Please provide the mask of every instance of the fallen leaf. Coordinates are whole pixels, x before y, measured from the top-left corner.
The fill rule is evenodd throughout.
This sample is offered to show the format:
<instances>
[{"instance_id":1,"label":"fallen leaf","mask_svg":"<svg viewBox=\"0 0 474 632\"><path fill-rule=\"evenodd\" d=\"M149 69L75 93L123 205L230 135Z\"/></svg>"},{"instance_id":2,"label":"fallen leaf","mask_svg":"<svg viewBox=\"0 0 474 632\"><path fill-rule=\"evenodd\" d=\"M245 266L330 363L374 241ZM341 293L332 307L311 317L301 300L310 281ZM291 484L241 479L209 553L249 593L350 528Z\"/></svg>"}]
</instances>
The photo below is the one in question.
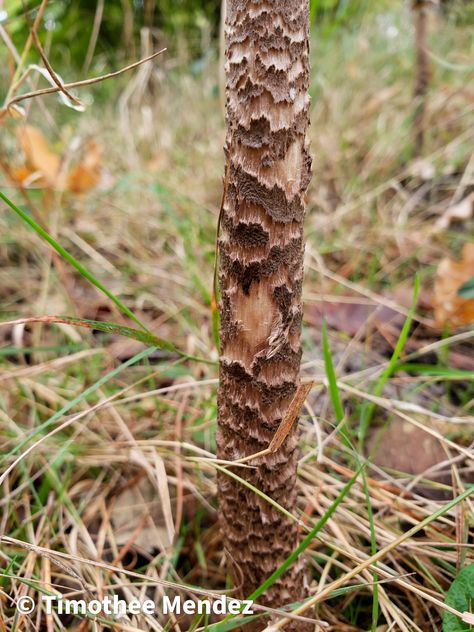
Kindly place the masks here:
<instances>
[{"instance_id":1,"label":"fallen leaf","mask_svg":"<svg viewBox=\"0 0 474 632\"><path fill-rule=\"evenodd\" d=\"M369 453L374 464L382 468L416 476L422 473L446 459L446 455L440 442L435 437L410 423L395 419L386 427L373 432L368 443ZM432 485L419 483L414 487L414 491L426 497L433 498L443 497ZM449 472L444 471L427 477L434 481L448 483L450 479Z\"/></svg>"},{"instance_id":2,"label":"fallen leaf","mask_svg":"<svg viewBox=\"0 0 474 632\"><path fill-rule=\"evenodd\" d=\"M443 615L443 632L460 632L472 630L471 624L474 624L474 617L472 613L472 605L474 598L474 563L463 567L451 585L446 595L445 602L447 605L461 613L462 624L459 617L449 611L445 611Z\"/></svg>"},{"instance_id":3,"label":"fallen leaf","mask_svg":"<svg viewBox=\"0 0 474 632\"><path fill-rule=\"evenodd\" d=\"M9 176L23 187L33 186L48 189L57 189L79 194L84 193L97 186L101 178L102 172L102 147L95 139L91 139L85 143L80 161L67 173L60 171L61 157L52 150L44 134L38 129L29 125L23 125L18 130L17 134L19 143L25 157L25 164L9 168Z\"/></svg>"},{"instance_id":4,"label":"fallen leaf","mask_svg":"<svg viewBox=\"0 0 474 632\"><path fill-rule=\"evenodd\" d=\"M117 497L112 510L111 519L115 540L118 546L122 546L133 540L132 548L136 550L150 554L157 549L165 550L171 543L164 513L156 487L148 477L143 477L137 484L130 488L125 490Z\"/></svg>"},{"instance_id":5,"label":"fallen leaf","mask_svg":"<svg viewBox=\"0 0 474 632\"><path fill-rule=\"evenodd\" d=\"M100 180L102 165L102 148L94 139L90 139L86 144L83 160L73 168L68 175L67 180L66 189L71 192L76 193L84 193L97 186Z\"/></svg>"},{"instance_id":6,"label":"fallen leaf","mask_svg":"<svg viewBox=\"0 0 474 632\"><path fill-rule=\"evenodd\" d=\"M435 223L435 229L440 230L447 229L453 221L461 221L470 219L474 211L474 192L473 192L458 203L449 207Z\"/></svg>"},{"instance_id":7,"label":"fallen leaf","mask_svg":"<svg viewBox=\"0 0 474 632\"><path fill-rule=\"evenodd\" d=\"M462 258L459 262L446 258L441 261L438 267L435 282L433 299L436 324L440 327L457 327L474 323L474 298L464 298L458 295L459 288L474 276L474 241L464 244Z\"/></svg>"},{"instance_id":8,"label":"fallen leaf","mask_svg":"<svg viewBox=\"0 0 474 632\"><path fill-rule=\"evenodd\" d=\"M358 302L357 298L352 297L352 302L323 301L316 303L310 305L307 311L307 321L313 325L321 326L324 319L330 328L340 331L352 336L356 335L364 325L380 330L385 326L392 325L398 331L403 325L405 318L402 314L389 307L371 304L367 302Z\"/></svg>"},{"instance_id":9,"label":"fallen leaf","mask_svg":"<svg viewBox=\"0 0 474 632\"><path fill-rule=\"evenodd\" d=\"M55 181L58 175L61 161L59 155L52 151L46 138L40 130L30 125L22 125L18 130L18 140L25 156L25 167L29 172L30 176L33 172L37 172L43 176L47 185L52 185Z\"/></svg>"}]
</instances>

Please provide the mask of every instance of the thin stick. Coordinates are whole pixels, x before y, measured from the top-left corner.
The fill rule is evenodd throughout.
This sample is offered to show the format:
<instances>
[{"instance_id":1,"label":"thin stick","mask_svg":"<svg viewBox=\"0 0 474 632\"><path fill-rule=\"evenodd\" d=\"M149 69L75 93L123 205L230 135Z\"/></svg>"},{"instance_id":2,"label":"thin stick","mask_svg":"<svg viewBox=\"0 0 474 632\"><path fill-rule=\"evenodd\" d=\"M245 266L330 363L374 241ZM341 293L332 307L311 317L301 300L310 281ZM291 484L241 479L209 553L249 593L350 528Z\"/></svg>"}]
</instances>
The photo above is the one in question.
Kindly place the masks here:
<instances>
[{"instance_id":1,"label":"thin stick","mask_svg":"<svg viewBox=\"0 0 474 632\"><path fill-rule=\"evenodd\" d=\"M242 464L253 459L277 452L286 439L297 419L303 405L310 391L314 385L314 380L300 384L283 418L268 447L261 451L234 461L232 461L232 465L238 464Z\"/></svg>"},{"instance_id":2,"label":"thin stick","mask_svg":"<svg viewBox=\"0 0 474 632\"><path fill-rule=\"evenodd\" d=\"M91 85L117 76L135 68L155 58L159 55L166 51L166 47L149 56L120 69L100 76L74 82L62 84L62 87L67 90L74 88ZM24 93L9 100L0 110L0 117L4 116L12 106L22 101L47 94L55 93L60 91L59 86L53 86L41 89L36 91Z\"/></svg>"},{"instance_id":3,"label":"thin stick","mask_svg":"<svg viewBox=\"0 0 474 632\"><path fill-rule=\"evenodd\" d=\"M32 27L31 34L35 45L42 60L52 79L58 88L69 100L78 105L83 106L80 100L69 92L65 87L63 83L52 67L41 44L41 43L34 27Z\"/></svg>"}]
</instances>

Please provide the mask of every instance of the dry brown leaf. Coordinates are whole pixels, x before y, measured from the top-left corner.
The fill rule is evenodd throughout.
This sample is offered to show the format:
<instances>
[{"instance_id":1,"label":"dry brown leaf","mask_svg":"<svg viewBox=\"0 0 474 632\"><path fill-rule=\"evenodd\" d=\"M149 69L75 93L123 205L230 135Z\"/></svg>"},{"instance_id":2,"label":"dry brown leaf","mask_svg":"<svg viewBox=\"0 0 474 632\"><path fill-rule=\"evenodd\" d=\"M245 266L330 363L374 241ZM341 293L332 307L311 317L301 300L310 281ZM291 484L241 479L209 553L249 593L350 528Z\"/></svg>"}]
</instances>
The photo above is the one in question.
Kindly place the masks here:
<instances>
[{"instance_id":1,"label":"dry brown leaf","mask_svg":"<svg viewBox=\"0 0 474 632\"><path fill-rule=\"evenodd\" d=\"M369 439L369 453L375 464L380 467L411 475L419 475L446 459L446 455L440 442L435 437L410 423L395 419L386 427L373 432ZM431 486L420 483L415 487L414 491L427 497L439 497L439 493ZM449 473L444 472L443 475L433 475L428 477L435 481L449 483Z\"/></svg>"},{"instance_id":2,"label":"dry brown leaf","mask_svg":"<svg viewBox=\"0 0 474 632\"><path fill-rule=\"evenodd\" d=\"M44 184L44 177L38 171L34 171L30 168L29 168L24 165L8 168L8 173L10 177L14 182L19 184L23 187L27 187L36 184L40 186Z\"/></svg>"},{"instance_id":3,"label":"dry brown leaf","mask_svg":"<svg viewBox=\"0 0 474 632\"><path fill-rule=\"evenodd\" d=\"M155 485L145 476L134 486L125 490L117 497L112 511L111 518L115 540L118 546L123 546L133 540L132 548L139 551L150 553L155 549L159 548L163 550L170 546L170 540L162 505L157 494Z\"/></svg>"},{"instance_id":4,"label":"dry brown leaf","mask_svg":"<svg viewBox=\"0 0 474 632\"><path fill-rule=\"evenodd\" d=\"M458 203L449 207L435 223L435 228L439 230L447 229L450 225L452 221L461 221L470 219L474 212L474 192L473 192Z\"/></svg>"},{"instance_id":5,"label":"dry brown leaf","mask_svg":"<svg viewBox=\"0 0 474 632\"><path fill-rule=\"evenodd\" d=\"M84 156L82 161L72 169L68 175L67 180L66 189L71 192L76 193L84 193L95 187L99 182L101 174L102 162L102 148L93 138L87 142Z\"/></svg>"},{"instance_id":6,"label":"dry brown leaf","mask_svg":"<svg viewBox=\"0 0 474 632\"><path fill-rule=\"evenodd\" d=\"M439 327L457 327L474 323L474 299L466 299L457 295L459 287L474 275L474 241L464 244L462 258L459 262L446 258L441 261L437 271L434 290L434 306L436 322Z\"/></svg>"},{"instance_id":7,"label":"dry brown leaf","mask_svg":"<svg viewBox=\"0 0 474 632\"><path fill-rule=\"evenodd\" d=\"M306 320L312 325L321 326L325 320L329 327L353 336L357 334L361 328L367 325L368 332L372 329L382 329L387 326L393 326L396 331L400 330L405 320L405 316L389 307L370 304L366 302L359 302L357 298L353 298L351 302L323 301L309 305L306 309Z\"/></svg>"},{"instance_id":8,"label":"dry brown leaf","mask_svg":"<svg viewBox=\"0 0 474 632\"><path fill-rule=\"evenodd\" d=\"M60 172L61 157L52 151L46 138L40 130L30 125L23 125L17 132L18 140L25 157L25 164L14 167L9 170L9 174L12 179L24 187L33 186L49 189L55 188L77 194L84 193L97 186L101 178L102 166L102 148L96 140L92 139L86 143L81 160L66 174Z\"/></svg>"},{"instance_id":9,"label":"dry brown leaf","mask_svg":"<svg viewBox=\"0 0 474 632\"><path fill-rule=\"evenodd\" d=\"M58 175L61 161L59 156L51 150L48 141L40 130L30 125L22 125L18 130L18 139L25 156L25 168L30 171L30 176L34 172L39 172L44 178L47 185L53 184Z\"/></svg>"}]
</instances>

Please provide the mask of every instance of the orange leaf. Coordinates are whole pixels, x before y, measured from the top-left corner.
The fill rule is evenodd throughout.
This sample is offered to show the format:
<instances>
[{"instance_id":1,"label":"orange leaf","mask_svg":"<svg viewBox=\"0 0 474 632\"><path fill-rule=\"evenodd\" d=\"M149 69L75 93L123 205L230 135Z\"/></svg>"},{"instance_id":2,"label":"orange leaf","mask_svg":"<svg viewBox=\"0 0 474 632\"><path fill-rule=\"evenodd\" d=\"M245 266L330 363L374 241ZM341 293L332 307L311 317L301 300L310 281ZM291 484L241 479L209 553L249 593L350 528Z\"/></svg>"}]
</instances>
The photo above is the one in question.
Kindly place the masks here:
<instances>
[{"instance_id":1,"label":"orange leaf","mask_svg":"<svg viewBox=\"0 0 474 632\"><path fill-rule=\"evenodd\" d=\"M18 131L18 139L25 155L26 163L26 167L31 169L34 172L39 172L45 179L49 185L52 185L56 179L60 168L60 157L50 149L47 139L39 129L29 125L22 125Z\"/></svg>"},{"instance_id":2,"label":"orange leaf","mask_svg":"<svg viewBox=\"0 0 474 632\"><path fill-rule=\"evenodd\" d=\"M435 318L438 326L458 327L464 325L474 323L474 299L466 299L457 295L459 287L474 275L474 242L464 244L462 259L458 262L445 258L439 264L435 280L434 297Z\"/></svg>"},{"instance_id":3,"label":"orange leaf","mask_svg":"<svg viewBox=\"0 0 474 632\"><path fill-rule=\"evenodd\" d=\"M101 164L102 150L98 143L94 140L89 140L86 146L86 152L82 161L72 169L68 175L66 189L74 193L83 193L95 187L99 183L101 172Z\"/></svg>"},{"instance_id":4,"label":"orange leaf","mask_svg":"<svg viewBox=\"0 0 474 632\"><path fill-rule=\"evenodd\" d=\"M37 171L33 171L32 169L25 166L24 164L20 166L14 167L8 169L8 173L14 182L19 184L24 187L26 187L34 183L40 186L37 182L43 180L44 185L44 178Z\"/></svg>"}]
</instances>

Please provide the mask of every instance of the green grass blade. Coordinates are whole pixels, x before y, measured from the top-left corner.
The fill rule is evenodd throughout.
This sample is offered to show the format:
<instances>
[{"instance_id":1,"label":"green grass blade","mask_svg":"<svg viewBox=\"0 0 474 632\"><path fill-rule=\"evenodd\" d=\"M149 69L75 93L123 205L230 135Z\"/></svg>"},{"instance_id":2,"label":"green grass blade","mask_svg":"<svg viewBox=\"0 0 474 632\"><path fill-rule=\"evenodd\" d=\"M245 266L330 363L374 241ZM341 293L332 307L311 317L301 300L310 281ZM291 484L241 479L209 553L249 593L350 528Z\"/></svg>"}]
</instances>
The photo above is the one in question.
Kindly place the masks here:
<instances>
[{"instance_id":1,"label":"green grass blade","mask_svg":"<svg viewBox=\"0 0 474 632\"><path fill-rule=\"evenodd\" d=\"M68 316L45 316L28 318L19 321L26 324L36 322L48 324L65 324L87 328L88 329L97 330L116 335L121 335L135 340L147 345L167 350L176 354L185 359L193 360L209 364L215 364L214 361L188 354L172 343L164 339L157 336L149 331L144 331L115 323L106 321L98 321Z\"/></svg>"},{"instance_id":2,"label":"green grass blade","mask_svg":"<svg viewBox=\"0 0 474 632\"><path fill-rule=\"evenodd\" d=\"M152 333L148 331L144 331L114 323L106 321L98 321L67 316L63 318L71 325L80 326L112 334L124 336L146 344L149 346L153 346L167 350L171 352L182 353L174 344L166 340L156 336Z\"/></svg>"},{"instance_id":3,"label":"green grass blade","mask_svg":"<svg viewBox=\"0 0 474 632\"><path fill-rule=\"evenodd\" d=\"M147 344L174 352L184 358L215 365L215 362L187 354L170 342L154 335L133 313L130 309L126 306L77 260L69 253L34 220L24 211L18 207L0 191L0 197L11 208L36 232L46 241L85 278L112 300L121 311L141 327L143 331L113 323L68 317L63 317L63 322L74 325L86 327L126 336ZM58 316L57 321L62 320Z\"/></svg>"},{"instance_id":4,"label":"green grass blade","mask_svg":"<svg viewBox=\"0 0 474 632\"><path fill-rule=\"evenodd\" d=\"M336 417L338 423L344 419L344 410L341 399L334 368L331 351L330 349L326 323L324 320L322 327L322 338L323 354L326 374L328 381L329 393Z\"/></svg>"},{"instance_id":5,"label":"green grass blade","mask_svg":"<svg viewBox=\"0 0 474 632\"><path fill-rule=\"evenodd\" d=\"M399 357L405 345L409 335L411 325L415 311L420 287L420 282L417 274L415 281L412 306L409 311L393 353L387 366L378 379L371 393L377 397L379 397L387 381L396 369ZM373 402L365 402L362 409L361 417L359 427L359 441L362 448L363 446L369 425L373 416L376 404Z\"/></svg>"},{"instance_id":6,"label":"green grass blade","mask_svg":"<svg viewBox=\"0 0 474 632\"><path fill-rule=\"evenodd\" d=\"M360 466L360 462L358 456L352 443L347 429L345 424L340 423L344 421L345 414L334 368L327 330L326 322L324 320L322 328L322 337L323 355L326 375L328 382L328 389L336 417L337 423L341 425L339 432L341 439L347 448L353 451L356 455L356 459Z\"/></svg>"},{"instance_id":7,"label":"green grass blade","mask_svg":"<svg viewBox=\"0 0 474 632\"><path fill-rule=\"evenodd\" d=\"M85 278L104 294L126 315L146 331L148 331L147 327L143 324L137 316L117 297L109 290L91 273L78 261L27 213L12 202L4 193L0 191L0 198L27 224L59 254L69 263Z\"/></svg>"}]
</instances>

